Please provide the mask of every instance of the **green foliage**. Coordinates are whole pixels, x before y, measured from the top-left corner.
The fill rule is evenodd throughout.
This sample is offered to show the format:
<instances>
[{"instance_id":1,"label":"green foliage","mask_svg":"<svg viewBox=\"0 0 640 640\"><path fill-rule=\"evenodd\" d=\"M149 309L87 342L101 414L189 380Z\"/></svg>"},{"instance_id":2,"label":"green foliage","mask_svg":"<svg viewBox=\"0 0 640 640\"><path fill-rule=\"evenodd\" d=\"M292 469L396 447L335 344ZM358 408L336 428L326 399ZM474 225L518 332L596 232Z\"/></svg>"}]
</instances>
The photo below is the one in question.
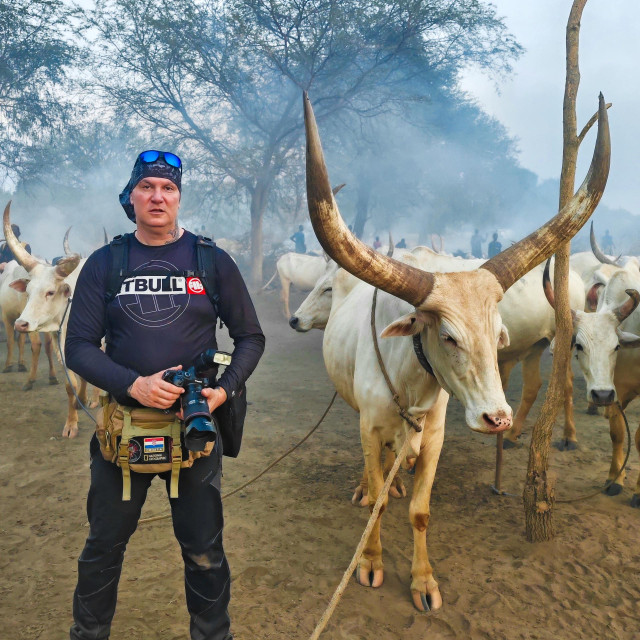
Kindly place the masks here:
<instances>
[{"instance_id":1,"label":"green foliage","mask_svg":"<svg viewBox=\"0 0 640 640\"><path fill-rule=\"evenodd\" d=\"M0 108L0 167L4 169L5 177L15 178L34 169L33 150L45 142L59 128L65 117L66 111L60 88L65 79L67 69L74 59L75 49L65 40L64 31L69 25L69 13L60 0L0 0Z\"/></svg>"}]
</instances>

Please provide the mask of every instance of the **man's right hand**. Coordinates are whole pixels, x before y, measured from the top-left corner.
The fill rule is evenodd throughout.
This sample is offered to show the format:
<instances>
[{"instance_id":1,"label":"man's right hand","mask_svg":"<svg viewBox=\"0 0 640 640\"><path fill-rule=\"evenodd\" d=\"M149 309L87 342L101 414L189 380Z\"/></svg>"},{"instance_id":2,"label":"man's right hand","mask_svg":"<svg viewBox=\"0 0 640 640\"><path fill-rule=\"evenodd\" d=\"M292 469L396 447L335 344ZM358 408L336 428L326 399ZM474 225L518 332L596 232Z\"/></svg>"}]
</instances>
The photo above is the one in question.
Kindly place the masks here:
<instances>
[{"instance_id":1,"label":"man's right hand","mask_svg":"<svg viewBox=\"0 0 640 640\"><path fill-rule=\"evenodd\" d=\"M171 407L184 391L184 389L176 386L162 379L165 369L150 376L141 376L136 379L128 391L128 395L140 402L143 406L163 409L167 409ZM182 365L171 367L168 368L172 369L182 369Z\"/></svg>"}]
</instances>

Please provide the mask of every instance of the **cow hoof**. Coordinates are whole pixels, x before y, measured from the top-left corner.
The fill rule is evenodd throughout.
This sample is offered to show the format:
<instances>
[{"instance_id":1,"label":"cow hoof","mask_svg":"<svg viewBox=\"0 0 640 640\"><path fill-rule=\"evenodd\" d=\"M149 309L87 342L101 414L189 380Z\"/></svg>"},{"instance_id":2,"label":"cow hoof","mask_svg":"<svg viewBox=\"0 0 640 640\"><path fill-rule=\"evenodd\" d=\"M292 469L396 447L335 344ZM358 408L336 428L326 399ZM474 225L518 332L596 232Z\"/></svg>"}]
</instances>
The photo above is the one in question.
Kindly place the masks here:
<instances>
[{"instance_id":1,"label":"cow hoof","mask_svg":"<svg viewBox=\"0 0 640 640\"><path fill-rule=\"evenodd\" d=\"M75 438L78 434L78 428L77 424L73 425L65 425L63 429L62 436L64 438Z\"/></svg>"},{"instance_id":2,"label":"cow hoof","mask_svg":"<svg viewBox=\"0 0 640 640\"><path fill-rule=\"evenodd\" d=\"M24 364L20 363L19 365L18 363L18 371L21 372L25 372L28 370L26 366Z\"/></svg>"},{"instance_id":3,"label":"cow hoof","mask_svg":"<svg viewBox=\"0 0 640 640\"><path fill-rule=\"evenodd\" d=\"M557 442L554 446L560 451L570 451L577 450L578 447L577 442L569 440L565 438Z\"/></svg>"},{"instance_id":4,"label":"cow hoof","mask_svg":"<svg viewBox=\"0 0 640 640\"><path fill-rule=\"evenodd\" d=\"M406 497L407 493L406 489L402 481L399 477L396 477L392 483L389 490L389 494L393 497L399 499Z\"/></svg>"},{"instance_id":5,"label":"cow hoof","mask_svg":"<svg viewBox=\"0 0 640 640\"><path fill-rule=\"evenodd\" d=\"M3 373L13 372L13 365L7 365L9 366L5 366L4 370L3 368Z\"/></svg>"},{"instance_id":6,"label":"cow hoof","mask_svg":"<svg viewBox=\"0 0 640 640\"><path fill-rule=\"evenodd\" d=\"M49 385L58 385L59 383L59 382L56 376L50 376L49 379Z\"/></svg>"},{"instance_id":7,"label":"cow hoof","mask_svg":"<svg viewBox=\"0 0 640 640\"><path fill-rule=\"evenodd\" d=\"M516 441L511 440L507 438L504 438L503 443L503 449L512 449L519 448L520 444Z\"/></svg>"},{"instance_id":8,"label":"cow hoof","mask_svg":"<svg viewBox=\"0 0 640 640\"><path fill-rule=\"evenodd\" d=\"M612 483L610 484L606 484L603 493L609 496L616 496L620 494L623 490L623 485L616 483Z\"/></svg>"},{"instance_id":9,"label":"cow hoof","mask_svg":"<svg viewBox=\"0 0 640 640\"><path fill-rule=\"evenodd\" d=\"M94 409L98 407L99 406L99 402L97 401L92 401L88 406L89 409Z\"/></svg>"},{"instance_id":10,"label":"cow hoof","mask_svg":"<svg viewBox=\"0 0 640 640\"><path fill-rule=\"evenodd\" d=\"M589 415L599 415L598 408L595 404L589 404L586 413Z\"/></svg>"},{"instance_id":11,"label":"cow hoof","mask_svg":"<svg viewBox=\"0 0 640 640\"><path fill-rule=\"evenodd\" d=\"M384 572L382 568L374 570L367 567L359 567L356 571L356 580L359 585L367 587L378 588L383 585L384 576Z\"/></svg>"},{"instance_id":12,"label":"cow hoof","mask_svg":"<svg viewBox=\"0 0 640 640\"><path fill-rule=\"evenodd\" d=\"M353 505L358 505L362 507L368 506L369 503L368 498L367 490L360 485L356 489L352 497L351 501Z\"/></svg>"},{"instance_id":13,"label":"cow hoof","mask_svg":"<svg viewBox=\"0 0 640 640\"><path fill-rule=\"evenodd\" d=\"M630 502L630 506L633 508L640 508L640 494L636 494L634 493L632 497Z\"/></svg>"},{"instance_id":14,"label":"cow hoof","mask_svg":"<svg viewBox=\"0 0 640 640\"><path fill-rule=\"evenodd\" d=\"M431 593L424 593L416 591L412 591L412 598L414 606L417 610L426 613L440 609L442 606L442 599L439 590L437 588Z\"/></svg>"},{"instance_id":15,"label":"cow hoof","mask_svg":"<svg viewBox=\"0 0 640 640\"><path fill-rule=\"evenodd\" d=\"M25 391L29 391L33 389L34 383L36 381L30 380L23 385L22 390Z\"/></svg>"}]
</instances>

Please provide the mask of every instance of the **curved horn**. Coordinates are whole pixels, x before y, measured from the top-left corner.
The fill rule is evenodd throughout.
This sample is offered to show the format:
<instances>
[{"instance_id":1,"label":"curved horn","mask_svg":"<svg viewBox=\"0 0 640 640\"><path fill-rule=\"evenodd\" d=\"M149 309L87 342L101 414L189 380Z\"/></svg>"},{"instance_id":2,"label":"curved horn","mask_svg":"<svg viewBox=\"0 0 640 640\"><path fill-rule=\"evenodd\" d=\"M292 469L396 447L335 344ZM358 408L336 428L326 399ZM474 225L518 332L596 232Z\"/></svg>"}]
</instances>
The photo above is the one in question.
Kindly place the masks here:
<instances>
[{"instance_id":1,"label":"curved horn","mask_svg":"<svg viewBox=\"0 0 640 640\"><path fill-rule=\"evenodd\" d=\"M550 279L550 266L551 258L549 258L546 263L543 275L543 287L546 298L552 308L555 309L555 298L554 293Z\"/></svg>"},{"instance_id":2,"label":"curved horn","mask_svg":"<svg viewBox=\"0 0 640 640\"><path fill-rule=\"evenodd\" d=\"M109 243L109 238L105 227L103 225L104 239L104 245L110 244Z\"/></svg>"},{"instance_id":3,"label":"curved horn","mask_svg":"<svg viewBox=\"0 0 640 640\"><path fill-rule=\"evenodd\" d=\"M587 221L595 209L603 193L608 177L610 162L610 139L607 112L603 96L599 94L598 133L594 153L589 171L582 184L573 197L557 215L537 230L485 263L481 267L493 273L505 291L522 276L555 252L557 248L571 239Z\"/></svg>"},{"instance_id":4,"label":"curved horn","mask_svg":"<svg viewBox=\"0 0 640 640\"><path fill-rule=\"evenodd\" d=\"M629 300L628 300L613 311L614 314L620 323L624 321L637 307L640 302L640 293L634 289L626 289L625 291L629 296Z\"/></svg>"},{"instance_id":5,"label":"curved horn","mask_svg":"<svg viewBox=\"0 0 640 640\"><path fill-rule=\"evenodd\" d=\"M29 272L39 263L38 260L29 254L16 237L11 227L10 214L10 209L11 201L9 201L4 209L3 220L4 233L6 241L17 261Z\"/></svg>"},{"instance_id":6,"label":"curved horn","mask_svg":"<svg viewBox=\"0 0 640 640\"><path fill-rule=\"evenodd\" d=\"M592 251L594 255L600 262L604 264L608 264L616 266L620 266L618 262L620 255L617 259L613 260L610 258L602 251L597 242L594 230L594 226L593 221L591 221L590 236L590 242Z\"/></svg>"},{"instance_id":7,"label":"curved horn","mask_svg":"<svg viewBox=\"0 0 640 640\"><path fill-rule=\"evenodd\" d=\"M342 184L332 188L332 192L334 196L342 190L346 185L346 183L342 183Z\"/></svg>"},{"instance_id":8,"label":"curved horn","mask_svg":"<svg viewBox=\"0 0 640 640\"><path fill-rule=\"evenodd\" d=\"M73 254L73 253L70 249L68 241L69 234L72 227L70 226L67 230L64 237L63 242L63 248L65 255L69 256Z\"/></svg>"},{"instance_id":9,"label":"curved horn","mask_svg":"<svg viewBox=\"0 0 640 640\"><path fill-rule=\"evenodd\" d=\"M309 213L316 236L326 252L342 267L357 277L398 297L418 307L428 296L433 287L434 278L432 274L413 267L381 254L369 247L357 238L349 231L342 218L332 193L314 113L308 95L304 91L303 96L307 149L306 154L307 196Z\"/></svg>"}]
</instances>

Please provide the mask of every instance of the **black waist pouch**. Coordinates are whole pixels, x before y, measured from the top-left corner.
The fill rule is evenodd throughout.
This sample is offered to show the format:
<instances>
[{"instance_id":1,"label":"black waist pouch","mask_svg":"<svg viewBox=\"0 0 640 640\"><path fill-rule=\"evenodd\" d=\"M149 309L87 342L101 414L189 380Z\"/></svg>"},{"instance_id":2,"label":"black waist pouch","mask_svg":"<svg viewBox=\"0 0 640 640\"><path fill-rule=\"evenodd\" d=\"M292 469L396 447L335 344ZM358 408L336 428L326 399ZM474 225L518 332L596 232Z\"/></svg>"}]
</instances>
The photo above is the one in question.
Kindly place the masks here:
<instances>
[{"instance_id":1,"label":"black waist pouch","mask_svg":"<svg viewBox=\"0 0 640 640\"><path fill-rule=\"evenodd\" d=\"M224 456L236 458L240 450L247 407L246 387L243 385L236 393L220 406L214 410L213 414L218 425L222 442L223 454Z\"/></svg>"}]
</instances>

